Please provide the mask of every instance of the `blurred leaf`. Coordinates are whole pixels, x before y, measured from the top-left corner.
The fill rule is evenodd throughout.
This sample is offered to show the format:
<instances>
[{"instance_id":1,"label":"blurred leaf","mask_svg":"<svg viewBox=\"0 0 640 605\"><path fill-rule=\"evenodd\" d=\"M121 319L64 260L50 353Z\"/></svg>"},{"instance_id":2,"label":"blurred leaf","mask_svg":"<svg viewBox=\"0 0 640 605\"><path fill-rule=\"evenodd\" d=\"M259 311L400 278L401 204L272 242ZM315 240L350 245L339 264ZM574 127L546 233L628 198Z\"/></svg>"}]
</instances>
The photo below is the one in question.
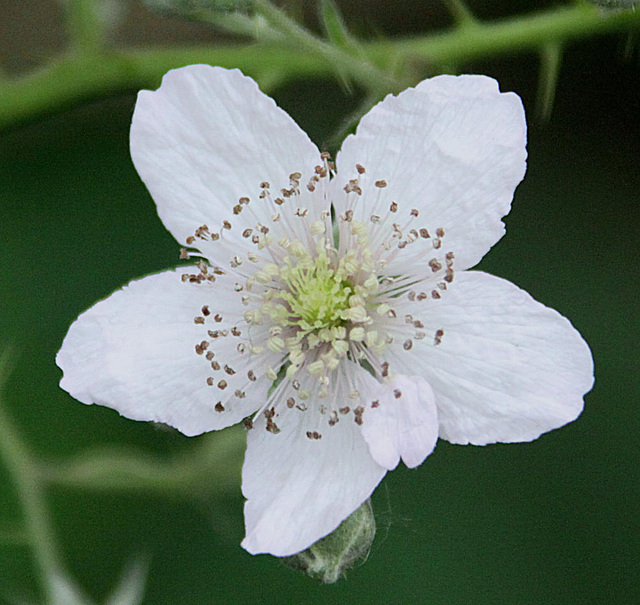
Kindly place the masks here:
<instances>
[{"instance_id":1,"label":"blurred leaf","mask_svg":"<svg viewBox=\"0 0 640 605\"><path fill-rule=\"evenodd\" d=\"M138 605L142 603L149 566L147 562L138 558L130 564L124 571L120 580L113 593L106 601L104 605Z\"/></svg>"},{"instance_id":2,"label":"blurred leaf","mask_svg":"<svg viewBox=\"0 0 640 605\"><path fill-rule=\"evenodd\" d=\"M62 573L59 572L47 578L50 589L50 600L46 605L92 605L93 602L84 595L81 590L72 580Z\"/></svg>"}]
</instances>

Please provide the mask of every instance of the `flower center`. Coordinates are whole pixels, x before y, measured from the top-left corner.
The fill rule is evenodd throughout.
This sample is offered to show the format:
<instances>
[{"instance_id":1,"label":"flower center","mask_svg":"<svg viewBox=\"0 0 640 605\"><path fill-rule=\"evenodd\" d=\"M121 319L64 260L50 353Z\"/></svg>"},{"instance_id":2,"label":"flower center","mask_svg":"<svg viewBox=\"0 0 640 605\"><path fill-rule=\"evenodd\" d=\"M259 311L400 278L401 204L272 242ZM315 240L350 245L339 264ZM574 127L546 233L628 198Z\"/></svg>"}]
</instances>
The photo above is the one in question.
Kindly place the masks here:
<instances>
[{"instance_id":1,"label":"flower center","mask_svg":"<svg viewBox=\"0 0 640 605\"><path fill-rule=\"evenodd\" d=\"M282 275L286 290L282 292L281 298L288 303L291 311L291 321L305 331L339 326L344 324L346 318L344 312L350 307L349 300L354 293L353 287L345 277L343 270L336 270L330 267L328 257L324 254L308 262L301 262Z\"/></svg>"},{"instance_id":2,"label":"flower center","mask_svg":"<svg viewBox=\"0 0 640 605\"><path fill-rule=\"evenodd\" d=\"M297 326L306 332L343 325L347 318L345 312L350 308L349 299L354 293L354 288L347 279L343 267L333 270L325 253L313 259L306 257L294 267L285 267L281 274L283 289L280 294L280 298L288 305L290 310L289 323Z\"/></svg>"}]
</instances>

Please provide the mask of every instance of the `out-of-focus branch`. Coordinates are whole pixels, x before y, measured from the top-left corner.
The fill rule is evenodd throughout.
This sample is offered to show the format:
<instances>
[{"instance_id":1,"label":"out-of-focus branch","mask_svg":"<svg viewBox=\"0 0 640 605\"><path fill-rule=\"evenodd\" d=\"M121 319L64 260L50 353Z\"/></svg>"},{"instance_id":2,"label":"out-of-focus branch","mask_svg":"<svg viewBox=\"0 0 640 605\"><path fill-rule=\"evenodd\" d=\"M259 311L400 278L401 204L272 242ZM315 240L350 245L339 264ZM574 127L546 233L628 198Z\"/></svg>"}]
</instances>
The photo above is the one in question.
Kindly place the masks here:
<instances>
[{"instance_id":1,"label":"out-of-focus branch","mask_svg":"<svg viewBox=\"0 0 640 605\"><path fill-rule=\"evenodd\" d=\"M335 49L329 57L323 41L315 39L320 45L316 52L302 52L293 45L270 44L162 49L104 49L87 53L69 53L56 58L36 72L17 78L3 81L0 86L0 130L58 111L85 101L157 86L163 74L170 69L193 63L206 63L229 67L238 67L248 74L273 86L304 76L330 76L339 73L363 86L370 92L385 86L393 89L393 82L412 83L399 77L407 63L422 62L430 73L441 72L451 66L461 67L470 60L509 55L522 52L538 52L551 44L561 46L570 41L608 33L640 30L640 11L603 11L590 5L579 4L494 22L477 22L471 27L457 27L452 30L409 39L378 40L359 43L362 59ZM378 80L374 73L383 73L389 78L386 84ZM364 64L372 66L371 76L361 69Z\"/></svg>"}]
</instances>

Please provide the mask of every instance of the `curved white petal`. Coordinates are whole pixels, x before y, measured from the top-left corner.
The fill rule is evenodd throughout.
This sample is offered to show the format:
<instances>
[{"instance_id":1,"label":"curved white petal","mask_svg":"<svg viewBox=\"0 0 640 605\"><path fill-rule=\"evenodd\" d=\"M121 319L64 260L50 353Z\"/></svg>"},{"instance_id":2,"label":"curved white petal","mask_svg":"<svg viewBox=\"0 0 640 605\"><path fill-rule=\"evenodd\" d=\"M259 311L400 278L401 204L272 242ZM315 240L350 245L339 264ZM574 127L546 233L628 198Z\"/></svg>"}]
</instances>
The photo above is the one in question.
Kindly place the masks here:
<instances>
[{"instance_id":1,"label":"curved white petal","mask_svg":"<svg viewBox=\"0 0 640 605\"><path fill-rule=\"evenodd\" d=\"M395 96L389 95L362 119L355 134L346 139L337 158L339 185L357 176L355 164L363 165L366 171L360 178L362 193L355 205L355 217L368 222L371 215L387 216L392 202L398 203L397 222L404 223L412 209L419 210L419 218L412 221L411 228L425 228L433 235L436 229L443 228L445 233L443 246L455 252L457 269L461 270L475 265L505 231L501 218L508 213L515 188L524 175L526 160L526 127L524 113L519 97L512 93L500 93L496 82L484 76L437 76ZM336 210L341 213L344 197L336 195ZM375 182L385 180L387 187L376 187Z\"/></svg>"},{"instance_id":2,"label":"curved white petal","mask_svg":"<svg viewBox=\"0 0 640 605\"><path fill-rule=\"evenodd\" d=\"M593 363L589 347L567 319L536 301L527 293L508 281L480 272L468 271L457 273L454 282L439 300L429 300L422 309L422 316L428 318L429 328L443 330L438 338L440 345L431 337L415 342L412 350L398 352L397 357L413 372L426 377L435 394L441 437L451 442L479 444L533 440L541 434L574 420L583 409L583 396L593 385Z\"/></svg>"},{"instance_id":3,"label":"curved white petal","mask_svg":"<svg viewBox=\"0 0 640 605\"><path fill-rule=\"evenodd\" d=\"M413 468L421 464L434 449L438 436L438 420L433 391L427 381L421 377L400 375L382 385L372 378L366 382L366 389L363 393L368 399L363 416L362 433L376 462L388 470L394 469L401 458L408 467Z\"/></svg>"},{"instance_id":4,"label":"curved white petal","mask_svg":"<svg viewBox=\"0 0 640 605\"><path fill-rule=\"evenodd\" d=\"M269 182L276 197L281 188L289 187L289 174L301 172L302 189L320 160L318 149L285 111L276 106L274 101L260 91L256 83L238 71L203 65L193 65L171 71L164 76L161 87L155 91L144 90L139 93L131 127L131 153L135 166L157 204L158 212L166 227L182 244L200 225L208 225L212 231L218 231L223 220L244 225L224 234L241 242L242 227L255 227L256 220L268 221L275 209L259 197L261 181ZM233 209L244 196L251 198L250 210L245 209L241 217L234 216ZM255 213L248 219L244 217L249 213Z\"/></svg>"},{"instance_id":5,"label":"curved white petal","mask_svg":"<svg viewBox=\"0 0 640 605\"><path fill-rule=\"evenodd\" d=\"M250 362L237 352L235 344L212 342L210 350L215 351L220 368L216 373L204 354L197 355L194 346L208 338L207 330L217 325L213 318L218 308L224 312L224 326L234 325L234 298L224 284L190 284L181 282L181 271L169 271L134 281L83 313L71 326L55 361L64 372L60 386L83 403L110 406L127 418L167 423L189 436L234 424L260 406L260 400L249 392L261 384L265 394L268 387L264 380L252 382L246 378ZM205 324L194 324L194 317L201 316L203 305L210 305L211 312ZM247 393L241 400L233 395L238 389ZM224 411L215 411L218 401L223 403ZM227 385L223 390L218 387L220 380L225 380ZM231 367L235 373L229 376L224 366ZM216 378L212 386L206 384L209 377Z\"/></svg>"},{"instance_id":6,"label":"curved white petal","mask_svg":"<svg viewBox=\"0 0 640 605\"><path fill-rule=\"evenodd\" d=\"M277 424L281 432L273 434L265 430L265 421L262 416L249 433L247 450L243 470L243 493L247 500L245 507L246 537L241 545L252 554L269 553L278 556L286 556L301 551L332 531L364 501L369 497L387 471L372 459L366 443L353 419L343 419L334 426L328 427L325 421L318 425L322 438L309 440L306 433L314 422L311 408L306 412L290 409Z\"/></svg>"}]
</instances>

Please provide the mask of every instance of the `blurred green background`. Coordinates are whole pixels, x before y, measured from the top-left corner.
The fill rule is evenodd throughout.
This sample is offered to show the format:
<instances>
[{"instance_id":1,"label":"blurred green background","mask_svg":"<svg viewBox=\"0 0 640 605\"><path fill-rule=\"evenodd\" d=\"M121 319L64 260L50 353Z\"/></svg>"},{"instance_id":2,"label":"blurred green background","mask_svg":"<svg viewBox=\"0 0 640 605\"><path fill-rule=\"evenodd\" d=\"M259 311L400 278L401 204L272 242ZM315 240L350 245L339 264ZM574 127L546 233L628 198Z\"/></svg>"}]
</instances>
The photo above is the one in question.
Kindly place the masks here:
<instances>
[{"instance_id":1,"label":"blurred green background","mask_svg":"<svg viewBox=\"0 0 640 605\"><path fill-rule=\"evenodd\" d=\"M275 557L247 555L239 546L243 533L241 487L216 499L196 501L57 488L48 493L57 535L70 569L87 592L96 599L106 594L125 564L138 555L149 556L150 572L144 603L151 605L234 603L629 604L640 602L639 413L638 353L640 185L640 95L638 49L625 59L625 37L615 36L578 43L567 49L559 80L554 111L547 124L533 121L537 58L525 56L468 65L465 71L497 76L503 89L520 93L530 116L528 173L516 194L505 237L482 262L480 268L510 280L570 318L591 345L596 365L596 384L578 421L526 444L460 447L442 442L418 470L399 469L389 474L373 496L379 532L367 562L334 586L323 586L284 567ZM178 247L157 218L154 205L132 166L128 150L128 132L135 97L129 95L86 105L0 135L0 344L15 347L14 370L5 388L5 403L34 452L45 460L77 454L92 446L127 445L165 458L191 447L191 440L179 434L121 418L112 410L79 404L58 388L60 373L53 360L69 325L79 313L133 278L177 264ZM305 80L276 91L276 99L321 146L357 102L333 80ZM345 13L365 30L400 34L428 29L444 13L420 2L345 2ZM0 599L36 601L36 578L29 551L21 545L0 544ZM26 33L31 17L8 1L0 3L17 21L2 26L3 51L19 70L58 42L54 27L39 41ZM0 519L5 526L22 517L7 470L0 465ZM486 14L504 14L513 4L477 3ZM170 24L150 18L137 26L164 33ZM197 26L180 28L179 36L216 37ZM125 24L123 35L144 37L135 27ZM8 27L25 34L11 40Z\"/></svg>"}]
</instances>

